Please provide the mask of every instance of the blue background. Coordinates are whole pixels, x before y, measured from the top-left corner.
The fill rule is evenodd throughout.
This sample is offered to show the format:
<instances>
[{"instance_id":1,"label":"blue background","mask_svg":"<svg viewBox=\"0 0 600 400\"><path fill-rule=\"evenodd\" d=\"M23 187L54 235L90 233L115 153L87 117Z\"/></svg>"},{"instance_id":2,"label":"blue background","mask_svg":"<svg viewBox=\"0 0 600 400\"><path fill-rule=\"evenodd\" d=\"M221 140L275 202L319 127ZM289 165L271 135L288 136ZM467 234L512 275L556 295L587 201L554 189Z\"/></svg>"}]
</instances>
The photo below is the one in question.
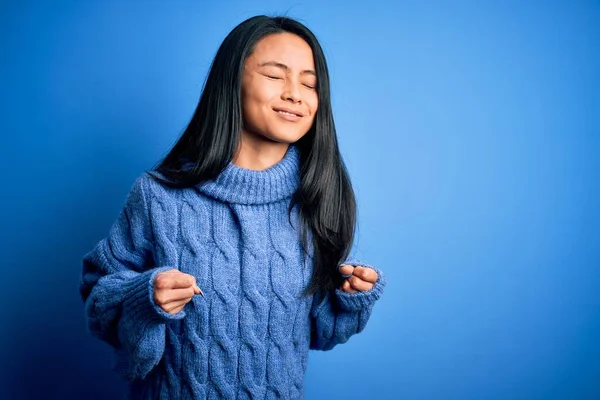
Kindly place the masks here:
<instances>
[{"instance_id":1,"label":"blue background","mask_svg":"<svg viewBox=\"0 0 600 400\"><path fill-rule=\"evenodd\" d=\"M257 13L286 13L305 22L321 39L332 73L333 102L341 148L350 171L359 201L358 255L386 272L389 284L365 331L330 352L311 352L306 379L306 399L599 399L600 391L600 3L596 1L537 2L333 2L295 1L160 2L156 1L2 2L0 26L2 215L0 298L0 392L2 398L102 399L119 397L125 386L111 370L112 350L86 333L78 287L82 256L109 231L135 178L165 154L186 125L196 105L210 62L223 38L239 22Z\"/></svg>"}]
</instances>

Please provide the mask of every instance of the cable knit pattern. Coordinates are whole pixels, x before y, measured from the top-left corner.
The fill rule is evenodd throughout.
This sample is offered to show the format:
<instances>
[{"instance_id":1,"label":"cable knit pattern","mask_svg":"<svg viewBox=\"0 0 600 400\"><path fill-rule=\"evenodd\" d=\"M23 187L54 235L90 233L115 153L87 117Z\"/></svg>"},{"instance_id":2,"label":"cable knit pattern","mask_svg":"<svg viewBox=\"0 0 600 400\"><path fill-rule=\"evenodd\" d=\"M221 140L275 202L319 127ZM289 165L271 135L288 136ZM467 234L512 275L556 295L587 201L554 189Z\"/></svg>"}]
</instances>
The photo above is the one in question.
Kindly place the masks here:
<instances>
[{"instance_id":1,"label":"cable knit pattern","mask_svg":"<svg viewBox=\"0 0 600 400\"><path fill-rule=\"evenodd\" d=\"M121 213L106 237L84 256L80 292L85 304L85 313L90 333L114 346L116 357L115 370L129 382L129 399L304 399L303 379L307 366L309 350L329 350L364 329L376 302L383 293L385 278L381 270L351 258L344 263L373 267L380 277L371 290L352 294L337 290L324 295L302 296L301 291L309 282L312 272L312 250L305 254L300 246L297 208L293 209L291 223L288 219L288 204L299 183L299 151L293 144L279 163L263 171L248 170L230 163L216 179L188 189L171 189L157 183L147 173L140 176L132 186ZM166 313L153 301L154 281L157 274L173 268L192 275L206 296L196 296L177 314Z\"/></svg>"}]
</instances>

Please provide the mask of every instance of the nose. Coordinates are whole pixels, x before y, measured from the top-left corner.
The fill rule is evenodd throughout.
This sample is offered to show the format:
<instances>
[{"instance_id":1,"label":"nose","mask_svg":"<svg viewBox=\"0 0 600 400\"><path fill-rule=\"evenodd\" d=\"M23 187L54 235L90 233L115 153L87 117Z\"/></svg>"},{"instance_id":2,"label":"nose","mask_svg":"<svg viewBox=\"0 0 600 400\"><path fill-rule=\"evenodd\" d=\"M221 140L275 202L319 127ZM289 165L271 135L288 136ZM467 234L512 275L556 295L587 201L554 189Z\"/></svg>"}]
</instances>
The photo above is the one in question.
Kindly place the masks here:
<instances>
[{"instance_id":1,"label":"nose","mask_svg":"<svg viewBox=\"0 0 600 400\"><path fill-rule=\"evenodd\" d=\"M288 80L282 93L281 98L286 101L290 101L290 102L299 104L302 102L299 88L298 84L291 81L293 80Z\"/></svg>"}]
</instances>

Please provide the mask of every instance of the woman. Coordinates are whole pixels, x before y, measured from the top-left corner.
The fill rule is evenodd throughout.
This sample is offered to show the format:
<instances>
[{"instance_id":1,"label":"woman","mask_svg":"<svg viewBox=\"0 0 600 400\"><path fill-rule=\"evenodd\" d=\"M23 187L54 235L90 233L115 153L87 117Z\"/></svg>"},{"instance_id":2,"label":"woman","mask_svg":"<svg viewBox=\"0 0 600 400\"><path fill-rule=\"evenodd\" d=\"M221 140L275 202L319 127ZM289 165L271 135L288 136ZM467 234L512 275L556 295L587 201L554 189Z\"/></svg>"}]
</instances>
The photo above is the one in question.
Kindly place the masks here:
<instances>
[{"instance_id":1,"label":"woman","mask_svg":"<svg viewBox=\"0 0 600 400\"><path fill-rule=\"evenodd\" d=\"M263 398L304 399L303 382L309 349L328 350L363 330L385 285L381 270L348 258L354 237L356 211L354 194L338 148L330 101L328 72L323 52L316 38L305 26L290 18L258 16L242 22L226 37L215 57L197 109L183 135L155 169L137 178L109 235L84 257L81 290L90 332L117 349L116 370L130 382L130 398L216 399Z\"/></svg>"}]
</instances>

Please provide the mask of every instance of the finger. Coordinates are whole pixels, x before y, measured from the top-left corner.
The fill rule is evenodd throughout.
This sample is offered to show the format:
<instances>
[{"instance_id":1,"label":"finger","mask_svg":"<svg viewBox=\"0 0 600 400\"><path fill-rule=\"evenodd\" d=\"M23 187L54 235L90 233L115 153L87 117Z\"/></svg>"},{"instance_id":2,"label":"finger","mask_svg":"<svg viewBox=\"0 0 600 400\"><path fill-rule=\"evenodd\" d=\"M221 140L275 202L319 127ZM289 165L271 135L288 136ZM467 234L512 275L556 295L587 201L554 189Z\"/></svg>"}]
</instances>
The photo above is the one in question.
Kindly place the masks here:
<instances>
[{"instance_id":1,"label":"finger","mask_svg":"<svg viewBox=\"0 0 600 400\"><path fill-rule=\"evenodd\" d=\"M170 271L158 274L155 280L155 287L158 289L167 289L186 288L193 287L196 283L194 276L188 274L182 273L178 270Z\"/></svg>"},{"instance_id":2,"label":"finger","mask_svg":"<svg viewBox=\"0 0 600 400\"><path fill-rule=\"evenodd\" d=\"M353 275L358 277L364 281L372 283L376 282L378 278L378 274L373 268L358 266L354 268Z\"/></svg>"},{"instance_id":3,"label":"finger","mask_svg":"<svg viewBox=\"0 0 600 400\"><path fill-rule=\"evenodd\" d=\"M166 307L160 307L164 310L169 313L176 313L182 309L189 301L190 300L182 300L178 302L169 303Z\"/></svg>"},{"instance_id":4,"label":"finger","mask_svg":"<svg viewBox=\"0 0 600 400\"><path fill-rule=\"evenodd\" d=\"M342 264L339 269L340 273L343 275L351 275L353 274L354 266L345 264Z\"/></svg>"},{"instance_id":5,"label":"finger","mask_svg":"<svg viewBox=\"0 0 600 400\"><path fill-rule=\"evenodd\" d=\"M174 309L169 312L171 314L176 314L180 312L185 306L188 303L184 304Z\"/></svg>"},{"instance_id":6,"label":"finger","mask_svg":"<svg viewBox=\"0 0 600 400\"><path fill-rule=\"evenodd\" d=\"M198 285L194 285L193 290L194 288L194 294L198 295L199 294L204 295L202 291Z\"/></svg>"},{"instance_id":7,"label":"finger","mask_svg":"<svg viewBox=\"0 0 600 400\"><path fill-rule=\"evenodd\" d=\"M373 286L373 283L368 282L364 281L358 277L357 276L353 276L347 279L347 280L353 289L357 290L358 291L366 291L370 290Z\"/></svg>"},{"instance_id":8,"label":"finger","mask_svg":"<svg viewBox=\"0 0 600 400\"><path fill-rule=\"evenodd\" d=\"M192 287L196 285L196 280L194 276L189 274L182 273L178 273L174 278L174 284L173 288L187 288Z\"/></svg>"},{"instance_id":9,"label":"finger","mask_svg":"<svg viewBox=\"0 0 600 400\"><path fill-rule=\"evenodd\" d=\"M353 289L349 281L347 280L345 280L342 286L342 290L345 292L350 293L356 293L356 290Z\"/></svg>"},{"instance_id":10,"label":"finger","mask_svg":"<svg viewBox=\"0 0 600 400\"><path fill-rule=\"evenodd\" d=\"M178 302L182 300L189 300L194 296L194 292L193 288L187 288L185 289L175 289L159 291L155 292L155 300L158 304L162 305L166 305L173 302Z\"/></svg>"}]
</instances>

